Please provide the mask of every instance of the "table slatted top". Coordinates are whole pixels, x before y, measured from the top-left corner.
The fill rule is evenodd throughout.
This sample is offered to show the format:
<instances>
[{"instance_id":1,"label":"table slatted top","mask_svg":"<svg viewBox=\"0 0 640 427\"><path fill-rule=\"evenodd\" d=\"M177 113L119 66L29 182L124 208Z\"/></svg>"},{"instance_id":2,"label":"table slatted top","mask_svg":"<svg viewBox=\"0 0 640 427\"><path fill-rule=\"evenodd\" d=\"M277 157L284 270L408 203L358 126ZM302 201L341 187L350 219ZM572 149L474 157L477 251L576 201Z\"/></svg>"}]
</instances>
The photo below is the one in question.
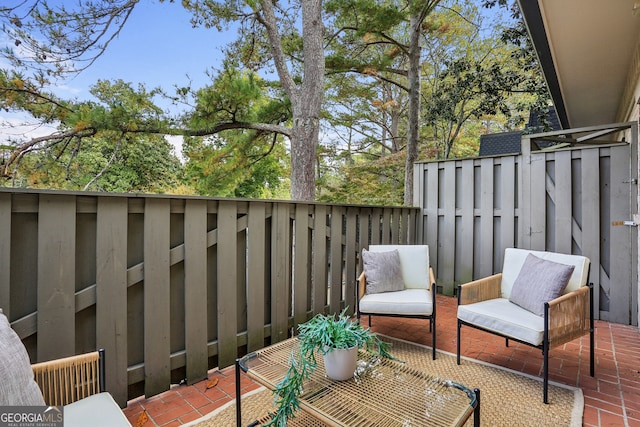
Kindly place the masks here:
<instances>
[{"instance_id":1,"label":"table slatted top","mask_svg":"<svg viewBox=\"0 0 640 427\"><path fill-rule=\"evenodd\" d=\"M353 378L345 381L332 381L325 376L322 355L316 354L317 368L305 384L304 391L300 397L301 409L331 426L450 426L463 425L472 413L476 404L476 397L473 391L459 384L432 376L426 372L412 368L405 363L378 357L361 350L356 371ZM271 390L285 377L294 350L298 344L297 338L291 338L246 356L239 364L247 374Z\"/></svg>"}]
</instances>

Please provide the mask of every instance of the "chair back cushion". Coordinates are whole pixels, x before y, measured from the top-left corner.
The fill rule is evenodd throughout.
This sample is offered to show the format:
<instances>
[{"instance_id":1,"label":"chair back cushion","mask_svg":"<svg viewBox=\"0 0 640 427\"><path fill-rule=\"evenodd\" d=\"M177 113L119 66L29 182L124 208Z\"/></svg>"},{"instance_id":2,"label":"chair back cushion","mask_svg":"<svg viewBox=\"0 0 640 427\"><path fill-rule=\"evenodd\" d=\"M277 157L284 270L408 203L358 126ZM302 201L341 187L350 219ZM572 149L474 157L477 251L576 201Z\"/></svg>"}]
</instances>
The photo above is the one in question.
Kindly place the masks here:
<instances>
[{"instance_id":1,"label":"chair back cushion","mask_svg":"<svg viewBox=\"0 0 640 427\"><path fill-rule=\"evenodd\" d=\"M404 286L399 255L397 250L382 252L376 252L368 251L363 248L362 255L364 270L366 278L366 294L372 294L385 292L404 291Z\"/></svg>"},{"instance_id":2,"label":"chair back cushion","mask_svg":"<svg viewBox=\"0 0 640 427\"><path fill-rule=\"evenodd\" d=\"M35 381L28 354L23 344L18 336L9 324L8 320L4 314L0 314L0 406L41 406L45 405L42 393Z\"/></svg>"},{"instance_id":3,"label":"chair back cushion","mask_svg":"<svg viewBox=\"0 0 640 427\"><path fill-rule=\"evenodd\" d=\"M516 279L528 255L532 254L539 258L564 264L571 265L575 267L563 294L574 291L587 284L590 260L586 257L578 255L572 255L550 252L513 248L507 248L505 252L502 275L501 290L503 298L509 298L511 294L511 290Z\"/></svg>"},{"instance_id":4,"label":"chair back cushion","mask_svg":"<svg viewBox=\"0 0 640 427\"><path fill-rule=\"evenodd\" d=\"M400 260L401 268L405 289L430 289L429 276L429 253L427 245L369 245L369 251L374 252L385 252L397 250Z\"/></svg>"},{"instance_id":5,"label":"chair back cushion","mask_svg":"<svg viewBox=\"0 0 640 427\"><path fill-rule=\"evenodd\" d=\"M539 316L544 316L544 311L545 303L553 300L562 294L572 274L575 269L574 265L559 263L545 259L539 258L532 254L528 254L526 259L518 276L515 281L510 294L509 301L516 304L529 311Z\"/></svg>"}]
</instances>

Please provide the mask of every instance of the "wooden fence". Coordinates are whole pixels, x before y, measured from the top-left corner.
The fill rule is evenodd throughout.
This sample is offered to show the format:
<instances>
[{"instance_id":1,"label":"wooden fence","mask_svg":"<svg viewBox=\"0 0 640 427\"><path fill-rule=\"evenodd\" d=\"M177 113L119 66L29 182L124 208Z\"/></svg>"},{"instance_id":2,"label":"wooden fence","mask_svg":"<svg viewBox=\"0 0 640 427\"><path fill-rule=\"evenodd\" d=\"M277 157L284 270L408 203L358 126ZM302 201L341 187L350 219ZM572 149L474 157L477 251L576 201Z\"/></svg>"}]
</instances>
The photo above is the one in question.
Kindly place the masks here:
<instances>
[{"instance_id":1,"label":"wooden fence","mask_svg":"<svg viewBox=\"0 0 640 427\"><path fill-rule=\"evenodd\" d=\"M336 313L346 306L353 310L356 276L360 269L358 255L362 248L375 243L415 244L417 208L352 206L322 204L141 195L118 195L1 189L0 194L0 306L27 347L33 362L71 355L101 347L107 349L107 388L122 406L132 397L155 395L184 379L191 383L206 377L208 368L230 366L238 355L289 337L294 326L316 313Z\"/></svg>"},{"instance_id":2,"label":"wooden fence","mask_svg":"<svg viewBox=\"0 0 640 427\"><path fill-rule=\"evenodd\" d=\"M456 285L501 271L504 248L515 247L579 254L589 257L592 263L590 278L595 286L595 318L626 324L638 325L638 239L636 226L624 226L625 222L632 223L638 212L638 125L632 122L527 136L523 138L523 154L494 157L419 163L414 168L416 204L422 209L417 240L429 244L431 261L443 293L453 295ZM536 149L539 141L580 142L579 147ZM606 142L597 138L612 134L616 139Z\"/></svg>"}]
</instances>

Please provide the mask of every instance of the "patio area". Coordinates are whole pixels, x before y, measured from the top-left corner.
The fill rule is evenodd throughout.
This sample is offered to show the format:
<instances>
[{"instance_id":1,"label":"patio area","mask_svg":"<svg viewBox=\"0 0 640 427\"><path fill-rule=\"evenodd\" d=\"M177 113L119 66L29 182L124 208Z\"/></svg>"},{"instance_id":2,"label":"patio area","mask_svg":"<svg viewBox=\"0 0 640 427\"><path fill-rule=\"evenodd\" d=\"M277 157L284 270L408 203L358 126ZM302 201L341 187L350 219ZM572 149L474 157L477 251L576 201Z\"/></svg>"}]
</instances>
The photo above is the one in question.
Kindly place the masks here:
<instances>
[{"instance_id":1,"label":"patio area","mask_svg":"<svg viewBox=\"0 0 640 427\"><path fill-rule=\"evenodd\" d=\"M561 348L552 349L550 353L551 364L550 380L582 388L585 402L583 426L619 426L640 427L640 333L636 327L600 321L596 321L596 357L595 378L589 377L588 346L588 335ZM199 418L235 399L234 367L220 370L212 370L209 374L209 379L192 385L173 385L171 390L148 399L142 397L132 400L124 412L134 427L142 412L146 411L147 420L144 426L178 426ZM540 377L542 368L542 356L540 351L514 342L507 349L502 338L465 327L462 331L462 355ZM379 333L429 346L431 337L425 330L428 326L427 320L373 317L372 329ZM456 341L456 298L437 295L437 318L438 350L455 353ZM242 389L244 393L259 387L243 376Z\"/></svg>"}]
</instances>

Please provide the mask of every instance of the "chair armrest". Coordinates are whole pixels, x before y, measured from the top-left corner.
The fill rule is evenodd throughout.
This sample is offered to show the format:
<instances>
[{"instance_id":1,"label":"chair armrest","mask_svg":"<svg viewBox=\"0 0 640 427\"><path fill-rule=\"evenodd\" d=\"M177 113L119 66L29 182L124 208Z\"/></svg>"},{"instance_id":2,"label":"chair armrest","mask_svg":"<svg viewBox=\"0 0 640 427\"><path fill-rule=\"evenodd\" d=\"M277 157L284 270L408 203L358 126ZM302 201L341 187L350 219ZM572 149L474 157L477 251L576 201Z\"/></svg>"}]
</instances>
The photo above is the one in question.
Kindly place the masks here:
<instances>
[{"instance_id":1,"label":"chair armrest","mask_svg":"<svg viewBox=\"0 0 640 427\"><path fill-rule=\"evenodd\" d=\"M366 278L364 272L362 272L359 277L358 280L358 299L360 299L365 295L366 289Z\"/></svg>"},{"instance_id":2,"label":"chair armrest","mask_svg":"<svg viewBox=\"0 0 640 427\"><path fill-rule=\"evenodd\" d=\"M591 316L590 299L591 284L561 296L553 300L548 303L548 320L549 342L550 348L566 343L588 333L591 327Z\"/></svg>"},{"instance_id":3,"label":"chair armrest","mask_svg":"<svg viewBox=\"0 0 640 427\"><path fill-rule=\"evenodd\" d=\"M35 380L42 392L46 404L51 406L66 405L100 392L104 389L104 381L101 377L101 351L96 351L75 356L39 363L32 365Z\"/></svg>"},{"instance_id":4,"label":"chair armrest","mask_svg":"<svg viewBox=\"0 0 640 427\"><path fill-rule=\"evenodd\" d=\"M500 273L464 284L458 286L458 305L464 305L502 297L501 296L501 286L502 274Z\"/></svg>"}]
</instances>

